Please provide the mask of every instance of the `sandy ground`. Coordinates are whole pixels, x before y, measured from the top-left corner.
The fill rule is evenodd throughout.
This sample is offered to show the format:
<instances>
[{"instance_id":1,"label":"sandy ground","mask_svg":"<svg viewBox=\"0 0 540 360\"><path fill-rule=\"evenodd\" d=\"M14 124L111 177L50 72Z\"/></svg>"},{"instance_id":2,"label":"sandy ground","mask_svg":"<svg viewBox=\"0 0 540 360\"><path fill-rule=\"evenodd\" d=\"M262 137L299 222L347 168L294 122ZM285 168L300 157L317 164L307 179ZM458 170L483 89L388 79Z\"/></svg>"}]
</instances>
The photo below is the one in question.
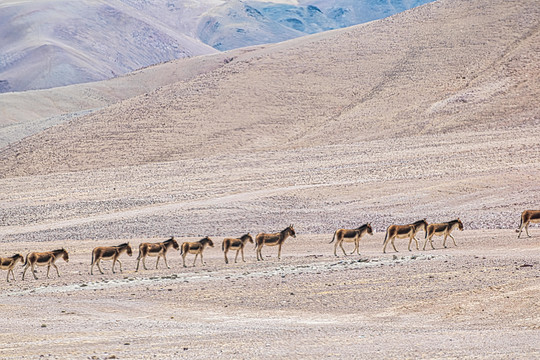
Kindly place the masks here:
<instances>
[{"instance_id":1,"label":"sandy ground","mask_svg":"<svg viewBox=\"0 0 540 360\"><path fill-rule=\"evenodd\" d=\"M396 241L399 252L381 253L382 232L361 240L361 255L333 256L332 235L298 235L296 239L289 238L284 245L282 259L277 260L277 248L264 248L265 262L256 262L252 243L246 249L246 262L226 265L220 248L221 238L216 238L216 247L205 250L206 266L191 267L193 256L188 257L190 267L182 268L180 253L173 251L168 256L170 268L135 272L137 251L132 258L123 256L124 273L111 274L110 263L104 262L104 275L89 275L90 250L103 241L85 241L70 243L70 263L59 261L60 279L52 272L49 280L43 267L37 271L38 281L30 277L21 282L22 267L16 267L16 282L2 283L1 308L7 330L0 336L0 358L68 358L72 359L141 358L419 358L531 359L540 357L540 301L538 294L540 287L540 229L531 227L532 238L518 239L512 230L482 230L455 232L458 247L442 248L441 238L435 240L436 250L407 252L405 239ZM44 242L38 248L49 249L64 246L65 242ZM35 247L35 243L19 243L20 248ZM12 248L2 244L2 253ZM349 252L353 244L345 244Z\"/></svg>"}]
</instances>

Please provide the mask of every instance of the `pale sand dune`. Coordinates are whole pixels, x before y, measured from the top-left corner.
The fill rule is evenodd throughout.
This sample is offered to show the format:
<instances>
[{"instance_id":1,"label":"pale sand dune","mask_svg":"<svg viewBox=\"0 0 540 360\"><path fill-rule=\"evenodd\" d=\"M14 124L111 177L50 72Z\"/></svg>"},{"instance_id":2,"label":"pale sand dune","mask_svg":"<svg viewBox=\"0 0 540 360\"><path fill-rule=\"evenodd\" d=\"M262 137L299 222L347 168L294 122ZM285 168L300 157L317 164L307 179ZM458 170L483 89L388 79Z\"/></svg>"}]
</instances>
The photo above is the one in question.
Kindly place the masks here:
<instances>
[{"instance_id":1,"label":"pale sand dune","mask_svg":"<svg viewBox=\"0 0 540 360\"><path fill-rule=\"evenodd\" d=\"M478 1L440 1L382 21L264 47L235 51L216 57L195 59L183 81L172 82L82 116L4 148L0 155L0 250L3 256L64 246L73 254L69 263L58 263L63 277L46 280L43 267L38 271L39 280L20 281L22 268L16 268L17 283L2 283L2 306L10 331L1 337L0 357L99 358L182 358L434 358L530 359L540 357L538 283L540 228L530 227L532 238L516 239L520 212L527 208L540 208L539 66L539 8L534 2ZM207 267L181 269L179 253L170 253L171 267L134 274L136 247L143 240L161 241L172 235L190 241L208 235L216 239L216 247L205 252ZM406 252L406 240L397 240L398 253L381 254L385 227L426 218L429 223L447 221L458 217L463 221L466 231L454 233L458 247L442 248L442 238L435 239L436 250ZM223 237L279 231L292 222L299 237L285 241L282 261L276 259L277 248L263 248L266 263L255 262L252 243L247 247L247 263L225 266L220 248ZM126 242L134 246L134 258L124 258L125 273L98 275L88 275L92 247ZM334 258L331 236L338 227L354 228L370 221L377 232L360 243L361 257ZM179 62L162 65L165 72L175 69ZM201 72L196 61L212 63ZM110 92L122 93L117 81Z\"/></svg>"}]
</instances>

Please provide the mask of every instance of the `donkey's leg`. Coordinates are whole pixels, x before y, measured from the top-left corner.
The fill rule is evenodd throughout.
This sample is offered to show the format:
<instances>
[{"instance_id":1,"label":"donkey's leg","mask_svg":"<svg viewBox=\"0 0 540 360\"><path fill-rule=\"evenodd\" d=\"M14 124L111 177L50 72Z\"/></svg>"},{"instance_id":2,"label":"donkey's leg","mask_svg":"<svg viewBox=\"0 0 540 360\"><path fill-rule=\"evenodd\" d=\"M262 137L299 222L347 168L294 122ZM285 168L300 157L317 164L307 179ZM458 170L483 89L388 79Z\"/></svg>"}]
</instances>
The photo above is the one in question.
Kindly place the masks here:
<instances>
[{"instance_id":1,"label":"donkey's leg","mask_svg":"<svg viewBox=\"0 0 540 360\"><path fill-rule=\"evenodd\" d=\"M258 261L262 261L264 260L262 256L262 244L258 245L258 246L256 250L257 254L257 259Z\"/></svg>"},{"instance_id":2,"label":"donkey's leg","mask_svg":"<svg viewBox=\"0 0 540 360\"><path fill-rule=\"evenodd\" d=\"M121 274L123 271L122 267L122 263L119 259L118 256L115 260L117 262L118 262L120 269ZM114 261L113 262L113 268L114 266Z\"/></svg>"},{"instance_id":3,"label":"donkey's leg","mask_svg":"<svg viewBox=\"0 0 540 360\"><path fill-rule=\"evenodd\" d=\"M457 247L457 245L455 241L455 239L450 233L449 235L452 239L455 246Z\"/></svg>"},{"instance_id":4,"label":"donkey's leg","mask_svg":"<svg viewBox=\"0 0 540 360\"><path fill-rule=\"evenodd\" d=\"M33 275L36 280L38 279L36 275L35 268L35 264L32 264L31 266L31 270Z\"/></svg>"},{"instance_id":5,"label":"donkey's leg","mask_svg":"<svg viewBox=\"0 0 540 360\"><path fill-rule=\"evenodd\" d=\"M104 273L100 265L100 260L99 258L96 262L96 264L101 274L105 274Z\"/></svg>"},{"instance_id":6,"label":"donkey's leg","mask_svg":"<svg viewBox=\"0 0 540 360\"><path fill-rule=\"evenodd\" d=\"M387 245L390 240L391 239L387 238L386 239L384 242L383 249L383 253L386 253L386 249Z\"/></svg>"},{"instance_id":7,"label":"donkey's leg","mask_svg":"<svg viewBox=\"0 0 540 360\"><path fill-rule=\"evenodd\" d=\"M55 263L52 263L52 264L56 270L57 272L57 276L60 277L58 268Z\"/></svg>"},{"instance_id":8,"label":"donkey's leg","mask_svg":"<svg viewBox=\"0 0 540 360\"><path fill-rule=\"evenodd\" d=\"M357 252L358 250L358 241L356 238L354 241L354 247L351 253L349 254L354 254L356 250Z\"/></svg>"},{"instance_id":9,"label":"donkey's leg","mask_svg":"<svg viewBox=\"0 0 540 360\"><path fill-rule=\"evenodd\" d=\"M343 245L343 241L339 242L339 245L342 250L344 255L346 256L347 255L344 249Z\"/></svg>"},{"instance_id":10,"label":"donkey's leg","mask_svg":"<svg viewBox=\"0 0 540 360\"><path fill-rule=\"evenodd\" d=\"M434 248L432 241L432 238L434 234L429 235L431 236L426 237L425 242L423 248L424 251L428 242L429 241L432 248L433 250Z\"/></svg>"},{"instance_id":11,"label":"donkey's leg","mask_svg":"<svg viewBox=\"0 0 540 360\"><path fill-rule=\"evenodd\" d=\"M22 276L22 280L24 280L24 277L26 272L30 265L31 264L27 264L25 268L24 269Z\"/></svg>"}]
</instances>

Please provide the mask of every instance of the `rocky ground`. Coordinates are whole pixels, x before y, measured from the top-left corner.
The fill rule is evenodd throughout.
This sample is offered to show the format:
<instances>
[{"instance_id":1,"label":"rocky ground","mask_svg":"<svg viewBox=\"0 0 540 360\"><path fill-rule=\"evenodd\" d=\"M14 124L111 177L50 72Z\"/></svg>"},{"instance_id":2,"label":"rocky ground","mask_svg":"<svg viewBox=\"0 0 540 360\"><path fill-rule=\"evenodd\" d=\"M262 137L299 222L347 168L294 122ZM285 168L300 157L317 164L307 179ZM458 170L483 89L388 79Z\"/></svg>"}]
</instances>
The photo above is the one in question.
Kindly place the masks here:
<instances>
[{"instance_id":1,"label":"rocky ground","mask_svg":"<svg viewBox=\"0 0 540 360\"><path fill-rule=\"evenodd\" d=\"M0 336L0 358L68 358L72 359L149 358L437 358L530 359L540 357L538 338L540 328L540 276L539 229L531 228L532 238L518 239L512 230L469 230L454 233L458 246L444 249L440 238L435 241L436 250L407 251L405 239L396 241L399 252L381 253L383 232L361 239L360 254L334 257L331 235L299 235L286 241L281 261L277 259L277 248L264 248L265 262L256 262L252 243L246 249L246 262L226 265L220 247L221 239L216 237L216 246L205 251L206 267L197 262L192 268L192 254L188 258L189 267L182 268L180 254L172 250L168 257L170 268L153 269L154 259L147 263L152 270L135 272L137 250L132 258L123 255L123 273L111 274L110 262L103 265L105 274L89 275L90 249L104 241L83 241L70 243L70 263L58 262L61 278L53 272L48 280L44 268L37 270L38 281L27 272L25 281L21 280L22 267L17 266L16 281L2 283L1 306L6 329ZM48 249L64 246L64 242L40 242L39 249ZM19 243L20 248L36 247L35 243ZM9 252L13 245L2 244L2 253ZM353 244L345 244L349 252Z\"/></svg>"},{"instance_id":2,"label":"rocky ground","mask_svg":"<svg viewBox=\"0 0 540 360\"><path fill-rule=\"evenodd\" d=\"M531 225L531 238L516 239L521 209L537 207L538 155L527 150L538 146L536 132L515 130L453 133L431 145L432 137L417 136L412 143L400 140L316 147L295 150L221 156L127 167L0 179L2 208L0 252L2 256L65 247L70 253L69 264L59 260L60 278L53 272L48 280L40 267L35 281L30 274L21 282L22 267L16 267L17 282L1 282L1 308L8 329L0 337L0 358L211 358L442 358L527 359L540 357L539 343L540 229ZM466 231L454 233L458 246L443 249L440 237L435 242L436 250L407 252L405 240L397 240L398 253L381 254L385 227L426 218L429 223L452 220L460 216ZM137 247L141 241L162 241L173 235L180 241L194 241L208 234L217 244L205 252L206 266L182 268L180 255L174 250L169 256L170 268L135 272ZM246 263L225 265L220 245L223 237L279 231L293 222L298 238L285 241L282 260L277 260L277 248L263 248L266 261L257 263L252 243L247 246ZM105 275L89 275L91 251L97 245L114 245L128 240L134 248L134 257L123 256L124 273L112 274L107 263ZM370 221L376 233L361 240L361 256L334 257L330 240L337 227L353 228Z\"/></svg>"},{"instance_id":3,"label":"rocky ground","mask_svg":"<svg viewBox=\"0 0 540 360\"><path fill-rule=\"evenodd\" d=\"M516 239L521 209L537 207L538 156L528 150L537 148L538 138L533 131L514 130L452 133L432 144L433 137L416 136L413 142L395 140L238 155L228 154L201 159L166 162L148 165L0 179L2 208L0 253L4 256L65 247L70 253L69 264L59 260L60 279L39 267L36 281L29 275L21 281L22 267L17 265L15 282L1 282L1 306L7 330L0 335L0 358L210 358L442 358L527 359L540 357L539 343L540 229L531 225L531 238ZM381 254L385 227L426 218L431 224L461 217L466 231L455 233L458 248L450 241L446 250L438 237L435 250L407 252L405 240L397 240L398 253ZM217 244L205 252L206 266L191 267L193 255L188 256L189 268L181 267L181 256L174 250L168 257L171 268L135 272L137 247L141 241L162 241L173 235L181 242L197 240L208 234ZM263 248L266 261L257 263L252 243L247 246L246 263L225 265L220 246L223 237L279 231L293 222L298 238L286 240L281 261L277 259L277 248ZM124 273L111 274L109 262L104 264L106 274L89 275L91 251L97 245L115 245L128 240L134 248L134 257L123 256ZM367 222L372 224L376 233L361 240L361 255L333 256L332 232L341 227L352 228Z\"/></svg>"}]
</instances>

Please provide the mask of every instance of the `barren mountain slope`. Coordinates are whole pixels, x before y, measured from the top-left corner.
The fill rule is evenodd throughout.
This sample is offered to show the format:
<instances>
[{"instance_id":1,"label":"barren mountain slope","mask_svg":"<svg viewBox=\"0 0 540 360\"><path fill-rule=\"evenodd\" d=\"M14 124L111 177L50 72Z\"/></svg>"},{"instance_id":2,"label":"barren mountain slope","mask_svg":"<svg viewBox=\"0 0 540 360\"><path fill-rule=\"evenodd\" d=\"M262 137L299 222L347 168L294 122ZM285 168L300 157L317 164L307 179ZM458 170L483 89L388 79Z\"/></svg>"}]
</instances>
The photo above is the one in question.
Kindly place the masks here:
<instances>
[{"instance_id":1,"label":"barren mountain slope","mask_svg":"<svg viewBox=\"0 0 540 360\"><path fill-rule=\"evenodd\" d=\"M42 90L6 93L0 94L0 148L41 131L53 125L65 122L74 117L103 108L119 101L150 92L165 85L189 79L203 73L224 65L227 54L220 53L207 56L202 59L198 58L179 59L156 66L148 67L114 79Z\"/></svg>"},{"instance_id":2,"label":"barren mountain slope","mask_svg":"<svg viewBox=\"0 0 540 360\"><path fill-rule=\"evenodd\" d=\"M224 50L280 41L327 30L346 27L386 17L432 0L395 0L383 2L376 0L353 1L345 0L318 2L318 8L308 1L280 0L276 1L174 0L135 1L129 0L74 1L52 0L36 1L4 1L0 3L0 33L3 40L0 44L0 92L21 91L46 88L112 78L136 69L174 59L189 56L214 53L215 49Z\"/></svg>"},{"instance_id":3,"label":"barren mountain slope","mask_svg":"<svg viewBox=\"0 0 540 360\"><path fill-rule=\"evenodd\" d=\"M403 136L452 130L533 125L538 124L538 111L534 100L538 98L539 58L539 9L534 2L478 1L443 1L423 6L387 19L347 29L320 34L258 49L231 52L228 64L192 79L161 88L152 93L130 99L99 112L51 129L2 151L1 176L9 176L79 170L201 157L224 152L262 151L333 143L346 143L368 138L386 138L390 133Z\"/></svg>"},{"instance_id":4,"label":"barren mountain slope","mask_svg":"<svg viewBox=\"0 0 540 360\"><path fill-rule=\"evenodd\" d=\"M173 59L215 53L214 49L195 38L189 36L175 24L173 12L163 4L161 17L145 11L145 4L131 4L118 1L80 1L44 0L38 1L5 1L0 4L0 30L3 40L0 44L0 78L2 82L0 92L50 88L72 84L107 79L147 66Z\"/></svg>"}]
</instances>

